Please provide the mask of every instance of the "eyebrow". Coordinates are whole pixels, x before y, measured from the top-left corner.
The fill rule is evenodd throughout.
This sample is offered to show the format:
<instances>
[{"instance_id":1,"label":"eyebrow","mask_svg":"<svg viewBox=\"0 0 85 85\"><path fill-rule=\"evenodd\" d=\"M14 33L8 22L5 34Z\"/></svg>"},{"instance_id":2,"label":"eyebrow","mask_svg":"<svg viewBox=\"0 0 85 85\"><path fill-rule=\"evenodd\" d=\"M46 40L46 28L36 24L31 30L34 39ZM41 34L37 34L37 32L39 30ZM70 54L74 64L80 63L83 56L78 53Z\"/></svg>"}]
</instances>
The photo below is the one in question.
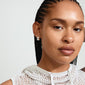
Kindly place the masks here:
<instances>
[{"instance_id":1,"label":"eyebrow","mask_svg":"<svg viewBox=\"0 0 85 85\"><path fill-rule=\"evenodd\" d=\"M58 21L62 23L66 23L67 22L63 19L58 18L54 18L49 21ZM78 21L74 24L84 24L84 21Z\"/></svg>"}]
</instances>

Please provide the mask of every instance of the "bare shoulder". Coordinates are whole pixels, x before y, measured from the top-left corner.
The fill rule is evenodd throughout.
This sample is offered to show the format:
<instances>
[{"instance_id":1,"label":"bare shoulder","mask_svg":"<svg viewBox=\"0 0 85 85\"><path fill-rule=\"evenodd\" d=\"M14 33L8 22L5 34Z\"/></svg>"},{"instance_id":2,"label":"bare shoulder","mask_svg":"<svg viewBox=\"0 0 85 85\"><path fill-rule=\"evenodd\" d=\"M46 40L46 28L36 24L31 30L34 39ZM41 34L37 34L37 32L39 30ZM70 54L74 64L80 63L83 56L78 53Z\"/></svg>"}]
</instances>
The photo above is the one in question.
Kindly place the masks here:
<instances>
[{"instance_id":1,"label":"bare shoulder","mask_svg":"<svg viewBox=\"0 0 85 85\"><path fill-rule=\"evenodd\" d=\"M12 82L11 78L10 80L8 80L4 82L1 84L0 85L13 85Z\"/></svg>"},{"instance_id":2,"label":"bare shoulder","mask_svg":"<svg viewBox=\"0 0 85 85\"><path fill-rule=\"evenodd\" d=\"M81 70L85 72L85 67L81 69Z\"/></svg>"}]
</instances>

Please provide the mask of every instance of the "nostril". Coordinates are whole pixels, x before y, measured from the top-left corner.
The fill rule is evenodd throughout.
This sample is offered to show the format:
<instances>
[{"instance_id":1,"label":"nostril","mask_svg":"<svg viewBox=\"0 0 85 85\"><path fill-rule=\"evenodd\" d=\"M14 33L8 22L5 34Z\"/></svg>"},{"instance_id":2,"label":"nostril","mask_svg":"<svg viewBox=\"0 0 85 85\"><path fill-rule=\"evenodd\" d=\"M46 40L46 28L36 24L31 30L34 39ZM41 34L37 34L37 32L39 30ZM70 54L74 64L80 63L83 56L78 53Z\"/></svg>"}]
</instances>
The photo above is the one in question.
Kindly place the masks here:
<instances>
[{"instance_id":1,"label":"nostril","mask_svg":"<svg viewBox=\"0 0 85 85\"><path fill-rule=\"evenodd\" d=\"M67 42L69 41L65 40L63 41Z\"/></svg>"},{"instance_id":2,"label":"nostril","mask_svg":"<svg viewBox=\"0 0 85 85\"><path fill-rule=\"evenodd\" d=\"M65 43L69 43L69 41L68 40L64 40Z\"/></svg>"},{"instance_id":3,"label":"nostril","mask_svg":"<svg viewBox=\"0 0 85 85\"><path fill-rule=\"evenodd\" d=\"M64 37L63 40L63 42L68 43L73 43L74 40L73 37Z\"/></svg>"}]
</instances>

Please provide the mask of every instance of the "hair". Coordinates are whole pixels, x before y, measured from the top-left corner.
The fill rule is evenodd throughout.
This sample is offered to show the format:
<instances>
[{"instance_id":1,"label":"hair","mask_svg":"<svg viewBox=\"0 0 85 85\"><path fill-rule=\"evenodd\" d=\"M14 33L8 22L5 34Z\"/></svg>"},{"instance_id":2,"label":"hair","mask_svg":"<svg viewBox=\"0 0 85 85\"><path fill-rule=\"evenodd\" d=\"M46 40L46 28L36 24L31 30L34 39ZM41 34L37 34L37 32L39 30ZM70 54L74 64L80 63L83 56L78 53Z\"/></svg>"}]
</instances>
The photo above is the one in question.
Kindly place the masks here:
<instances>
[{"instance_id":1,"label":"hair","mask_svg":"<svg viewBox=\"0 0 85 85\"><path fill-rule=\"evenodd\" d=\"M37 12L35 20L35 22L42 23L44 19L45 16L47 16L45 15L49 13L49 8L52 8L54 6L52 5L58 2L65 1L63 0L44 0ZM37 40L35 36L34 37L35 48L36 56L37 64L38 64L41 58L42 54L41 41L42 40L38 41ZM78 0L70 0L68 1L72 1L79 5L79 6L81 9L82 11L82 9L80 5L77 1ZM75 59L70 63L72 63L76 64L77 60L77 56L76 59Z\"/></svg>"}]
</instances>

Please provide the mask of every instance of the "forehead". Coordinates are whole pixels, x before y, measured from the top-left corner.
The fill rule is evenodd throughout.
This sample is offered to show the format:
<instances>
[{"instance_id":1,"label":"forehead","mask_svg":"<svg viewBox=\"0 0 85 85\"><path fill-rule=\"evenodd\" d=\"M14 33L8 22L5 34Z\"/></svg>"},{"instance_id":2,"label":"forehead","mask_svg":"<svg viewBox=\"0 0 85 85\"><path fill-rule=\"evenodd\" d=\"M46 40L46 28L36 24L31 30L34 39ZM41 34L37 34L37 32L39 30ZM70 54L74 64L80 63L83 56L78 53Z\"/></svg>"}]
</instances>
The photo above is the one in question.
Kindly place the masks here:
<instances>
[{"instance_id":1,"label":"forehead","mask_svg":"<svg viewBox=\"0 0 85 85\"><path fill-rule=\"evenodd\" d=\"M46 17L54 18L54 17L58 18L56 17L60 18L64 18L69 19L70 17L68 16L71 16L71 18L74 18L83 20L84 18L83 13L80 7L77 3L72 1L64 0L65 1L58 2L52 5L54 6L51 8L49 8L49 16L48 13Z\"/></svg>"}]
</instances>

